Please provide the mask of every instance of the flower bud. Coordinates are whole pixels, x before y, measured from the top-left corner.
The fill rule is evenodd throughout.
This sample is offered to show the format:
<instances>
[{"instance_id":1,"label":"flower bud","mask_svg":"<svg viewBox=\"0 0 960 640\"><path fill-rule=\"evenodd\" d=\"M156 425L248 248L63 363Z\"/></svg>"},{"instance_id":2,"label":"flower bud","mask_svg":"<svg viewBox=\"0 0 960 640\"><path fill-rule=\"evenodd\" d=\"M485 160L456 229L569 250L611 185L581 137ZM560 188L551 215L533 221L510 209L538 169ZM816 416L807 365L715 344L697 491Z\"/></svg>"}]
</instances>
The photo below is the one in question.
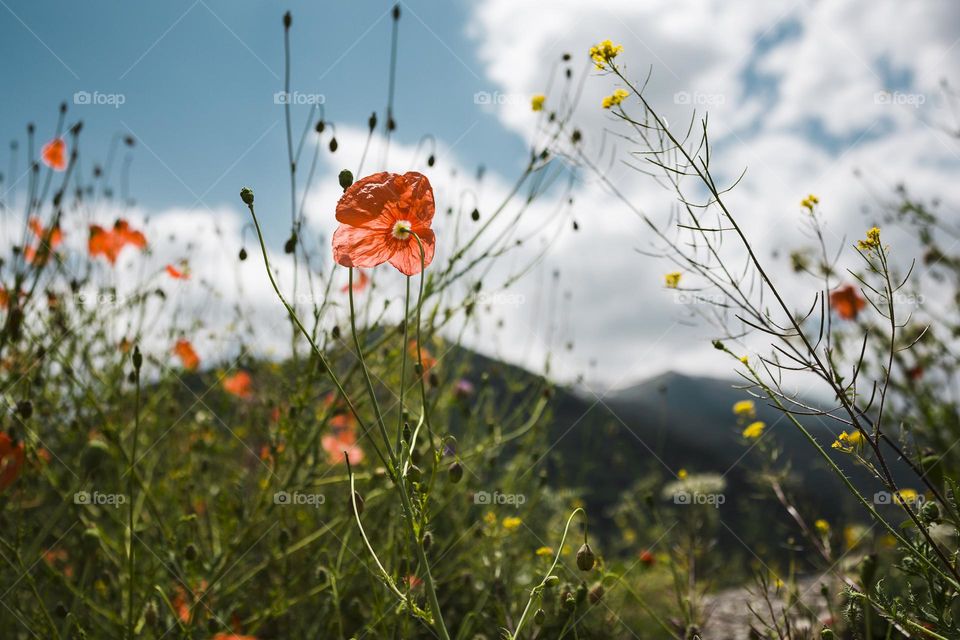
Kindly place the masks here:
<instances>
[{"instance_id":1,"label":"flower bud","mask_svg":"<svg viewBox=\"0 0 960 640\"><path fill-rule=\"evenodd\" d=\"M138 371L142 368L143 358L138 346L135 346L132 357L132 361L135 369Z\"/></svg>"},{"instance_id":2,"label":"flower bud","mask_svg":"<svg viewBox=\"0 0 960 640\"><path fill-rule=\"evenodd\" d=\"M543 625L545 621L546 616L544 611L542 608L538 608L534 615L534 620L535 624L539 625Z\"/></svg>"},{"instance_id":3,"label":"flower bud","mask_svg":"<svg viewBox=\"0 0 960 640\"><path fill-rule=\"evenodd\" d=\"M240 196L242 201L248 206L253 205L254 201L254 194L252 190L248 187L243 187L240 192Z\"/></svg>"},{"instance_id":4,"label":"flower bud","mask_svg":"<svg viewBox=\"0 0 960 640\"><path fill-rule=\"evenodd\" d=\"M377 122L377 117L376 112L372 112L368 120L368 126L371 132L376 128Z\"/></svg>"},{"instance_id":5,"label":"flower bud","mask_svg":"<svg viewBox=\"0 0 960 640\"><path fill-rule=\"evenodd\" d=\"M822 640L834 640L836 636L832 630L828 628L824 628L821 632L820 636Z\"/></svg>"},{"instance_id":6,"label":"flower bud","mask_svg":"<svg viewBox=\"0 0 960 640\"><path fill-rule=\"evenodd\" d=\"M921 516L924 521L930 523L935 523L940 521L940 510L938 504L935 502L926 502L921 509Z\"/></svg>"},{"instance_id":7,"label":"flower bud","mask_svg":"<svg viewBox=\"0 0 960 640\"><path fill-rule=\"evenodd\" d=\"M239 252L238 257L240 261L244 261L247 259L248 255L246 249L242 247Z\"/></svg>"},{"instance_id":8,"label":"flower bud","mask_svg":"<svg viewBox=\"0 0 960 640\"><path fill-rule=\"evenodd\" d=\"M551 575L544 579L544 586L548 588L554 587L558 585L560 581L559 577L555 575Z\"/></svg>"},{"instance_id":9,"label":"flower bud","mask_svg":"<svg viewBox=\"0 0 960 640\"><path fill-rule=\"evenodd\" d=\"M463 476L463 467L458 461L454 461L448 468L448 477L451 483L455 484L459 483Z\"/></svg>"},{"instance_id":10,"label":"flower bud","mask_svg":"<svg viewBox=\"0 0 960 640\"><path fill-rule=\"evenodd\" d=\"M605 593L605 590L602 584L599 583L589 590L588 596L589 602L593 605L595 605L601 601Z\"/></svg>"},{"instance_id":11,"label":"flower bud","mask_svg":"<svg viewBox=\"0 0 960 640\"><path fill-rule=\"evenodd\" d=\"M589 571L594 567L595 561L595 556L588 543L584 543L577 552L576 562L579 569L585 572Z\"/></svg>"},{"instance_id":12,"label":"flower bud","mask_svg":"<svg viewBox=\"0 0 960 640\"><path fill-rule=\"evenodd\" d=\"M572 613L576 608L576 601L573 595L571 594L564 599L563 604L563 608L565 612Z\"/></svg>"},{"instance_id":13,"label":"flower bud","mask_svg":"<svg viewBox=\"0 0 960 640\"><path fill-rule=\"evenodd\" d=\"M283 17L283 24L285 29L290 29L292 22L292 16L290 11L286 11Z\"/></svg>"},{"instance_id":14,"label":"flower bud","mask_svg":"<svg viewBox=\"0 0 960 640\"><path fill-rule=\"evenodd\" d=\"M189 543L186 547L184 551L184 556L187 561L192 562L196 560L199 556L199 552L197 548L193 543Z\"/></svg>"},{"instance_id":15,"label":"flower bud","mask_svg":"<svg viewBox=\"0 0 960 640\"><path fill-rule=\"evenodd\" d=\"M351 186L354 181L354 177L351 171L347 169L343 169L339 174L338 178L340 186L345 190Z\"/></svg>"}]
</instances>

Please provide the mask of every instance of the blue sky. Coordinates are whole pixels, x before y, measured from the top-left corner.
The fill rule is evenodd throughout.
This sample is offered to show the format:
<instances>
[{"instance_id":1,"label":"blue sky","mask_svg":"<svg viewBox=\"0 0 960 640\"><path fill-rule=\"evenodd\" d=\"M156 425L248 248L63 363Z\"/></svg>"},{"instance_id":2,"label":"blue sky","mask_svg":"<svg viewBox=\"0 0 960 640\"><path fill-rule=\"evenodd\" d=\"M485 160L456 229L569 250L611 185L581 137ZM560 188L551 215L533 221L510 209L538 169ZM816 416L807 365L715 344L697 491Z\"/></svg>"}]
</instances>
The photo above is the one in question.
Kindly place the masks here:
<instances>
[{"instance_id":1,"label":"blue sky","mask_svg":"<svg viewBox=\"0 0 960 640\"><path fill-rule=\"evenodd\" d=\"M306 95L323 94L326 118L338 124L365 127L371 111L377 111L382 127L386 102L392 2L303 2L287 4L217 0L192 0L151 3L112 1L55 4L8 0L0 10L0 58L6 61L6 99L0 102L4 138L23 137L25 123L35 121L42 136L51 134L60 101L68 101L70 120L83 119L85 160L102 159L113 133L132 133L139 141L132 172L132 193L147 207L190 206L200 199L209 206L235 202L240 185L253 184L262 203L275 203L287 214L286 141L282 106L274 103L274 94L283 88L282 12L287 6L293 13L291 90ZM404 3L401 20L395 113L397 142L414 145L427 133L456 146L454 152L495 169L511 170L524 160L522 140L473 102L474 92L494 89L483 79L472 42L465 36L466 8L462 2L415 1ZM122 95L123 105L73 105L74 92ZM293 108L294 136L298 138L310 108L302 105Z\"/></svg>"},{"instance_id":2,"label":"blue sky","mask_svg":"<svg viewBox=\"0 0 960 640\"><path fill-rule=\"evenodd\" d=\"M809 192L819 194L830 243L841 248L878 220L875 205L899 182L950 205L960 202L960 149L949 132L958 128L956 103L940 82L956 83L960 60L960 7L955 0L801 0L797 1L611 0L598 4L572 0L412 0L402 2L395 115L399 126L391 147L409 155L424 134L435 136L444 154L431 175L441 208L462 203L474 186L449 175L471 176L481 164L489 169L480 197L482 209L498 201L525 162L538 116L530 111L530 95L546 92L548 108L561 99L550 79L563 52L574 54L574 74L589 73L574 118L588 148L618 126L599 103L618 86L612 79L588 70L586 51L606 37L625 47L619 60L637 81L651 76L644 95L674 124L709 111L714 171L724 180L747 174L728 199L756 245L769 255L771 273L792 277L779 255L807 243L799 203ZM0 50L6 91L0 105L1 139L23 138L26 122L37 122L40 138L51 135L61 100L70 103L70 120L83 119L84 170L102 158L116 133L136 136L131 181L140 219L150 216L153 237L184 231L218 257L192 267L218 280L234 269L246 216L237 196L240 186L252 185L275 253L288 233L289 200L283 108L273 100L283 83L283 11L293 11L291 91L304 96L323 94L326 117L337 124L341 148L321 165L315 189L304 196L310 233L330 234L340 167L356 168L371 110L385 122L392 2L359 1L278 3L219 0L172 0L165 2L0 0ZM531 276L511 290L527 303L495 307L489 316L509 329L475 336L476 346L492 355L537 368L552 351L556 375L570 380L589 369L611 387L668 369L725 373L729 367L709 348L710 328L689 326L689 308L662 288L665 266L637 252L650 249L643 227L629 210L587 177L574 190L580 232L561 234ZM654 217L665 218L676 198L615 161L610 173L627 197ZM238 281L261 305L255 316L276 319L258 266L249 261ZM535 303L555 270L571 302L553 319ZM122 97L123 105L73 105L75 92ZM549 222L558 208L546 198L524 215L528 222ZM891 229L886 232L909 255L910 232ZM294 107L294 136L299 137L309 107ZM478 91L501 96L499 105L476 104ZM171 244L169 256L156 246L157 260L177 259L180 248ZM630 143L619 139L616 159L629 158ZM569 340L577 345L572 351L556 348ZM378 168L374 150L367 171Z\"/></svg>"}]
</instances>

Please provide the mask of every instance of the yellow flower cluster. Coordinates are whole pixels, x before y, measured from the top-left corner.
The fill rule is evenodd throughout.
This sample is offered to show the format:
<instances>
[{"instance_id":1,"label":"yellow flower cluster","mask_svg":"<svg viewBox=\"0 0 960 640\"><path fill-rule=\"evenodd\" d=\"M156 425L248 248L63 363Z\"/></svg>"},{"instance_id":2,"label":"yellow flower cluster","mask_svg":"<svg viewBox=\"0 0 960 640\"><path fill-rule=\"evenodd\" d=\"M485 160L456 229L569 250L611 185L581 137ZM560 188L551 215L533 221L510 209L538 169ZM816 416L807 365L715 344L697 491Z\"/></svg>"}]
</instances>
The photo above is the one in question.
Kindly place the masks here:
<instances>
[{"instance_id":1,"label":"yellow flower cluster","mask_svg":"<svg viewBox=\"0 0 960 640\"><path fill-rule=\"evenodd\" d=\"M609 109L613 106L621 104L623 100L629 96L628 92L622 89L616 89L612 95L604 97L601 104L604 109Z\"/></svg>"},{"instance_id":2,"label":"yellow flower cluster","mask_svg":"<svg viewBox=\"0 0 960 640\"><path fill-rule=\"evenodd\" d=\"M597 69L603 70L607 64L623 51L622 45L614 45L609 39L601 42L597 45L591 47L589 55L595 64Z\"/></svg>"},{"instance_id":3,"label":"yellow flower cluster","mask_svg":"<svg viewBox=\"0 0 960 640\"><path fill-rule=\"evenodd\" d=\"M801 202L801 206L807 209L812 213L815 205L819 203L819 199L815 195L811 194L804 198Z\"/></svg>"},{"instance_id":4,"label":"yellow flower cluster","mask_svg":"<svg viewBox=\"0 0 960 640\"><path fill-rule=\"evenodd\" d=\"M849 434L845 431L838 436L836 441L831 445L833 449L836 449L848 453L852 452L854 448L860 445L863 439L862 433L855 431Z\"/></svg>"},{"instance_id":5,"label":"yellow flower cluster","mask_svg":"<svg viewBox=\"0 0 960 640\"><path fill-rule=\"evenodd\" d=\"M540 546L535 552L536 555L540 557L552 557L554 553L553 549L548 546Z\"/></svg>"},{"instance_id":6,"label":"yellow flower cluster","mask_svg":"<svg viewBox=\"0 0 960 640\"><path fill-rule=\"evenodd\" d=\"M826 520L822 519L817 519L814 523L814 527L819 534L824 535L829 534L830 530L830 525Z\"/></svg>"},{"instance_id":7,"label":"yellow flower cluster","mask_svg":"<svg viewBox=\"0 0 960 640\"><path fill-rule=\"evenodd\" d=\"M546 98L546 96L542 94L538 94L531 97L531 107L534 112L538 112L543 110L544 103Z\"/></svg>"},{"instance_id":8,"label":"yellow flower cluster","mask_svg":"<svg viewBox=\"0 0 960 640\"><path fill-rule=\"evenodd\" d=\"M918 492L913 489L905 488L900 490L894 495L894 499L897 504L916 504L918 500L919 496Z\"/></svg>"},{"instance_id":9,"label":"yellow flower cluster","mask_svg":"<svg viewBox=\"0 0 960 640\"><path fill-rule=\"evenodd\" d=\"M680 282L682 275L680 272L671 272L664 275L665 283L665 287L672 289L676 289Z\"/></svg>"},{"instance_id":10,"label":"yellow flower cluster","mask_svg":"<svg viewBox=\"0 0 960 640\"><path fill-rule=\"evenodd\" d=\"M743 437L750 439L757 439L762 435L767 425L762 421L755 421L748 425L742 432Z\"/></svg>"},{"instance_id":11,"label":"yellow flower cluster","mask_svg":"<svg viewBox=\"0 0 960 640\"><path fill-rule=\"evenodd\" d=\"M858 248L863 251L867 251L875 249L880 246L880 230L878 227L874 227L867 231L866 238L865 240L859 240L857 244Z\"/></svg>"},{"instance_id":12,"label":"yellow flower cluster","mask_svg":"<svg viewBox=\"0 0 960 640\"><path fill-rule=\"evenodd\" d=\"M522 520L518 517L505 517L502 521L503 528L507 531L514 531L522 524Z\"/></svg>"},{"instance_id":13,"label":"yellow flower cluster","mask_svg":"<svg viewBox=\"0 0 960 640\"><path fill-rule=\"evenodd\" d=\"M738 416L751 418L756 416L756 410L754 402L751 400L743 400L736 402L733 406L733 413Z\"/></svg>"},{"instance_id":14,"label":"yellow flower cluster","mask_svg":"<svg viewBox=\"0 0 960 640\"><path fill-rule=\"evenodd\" d=\"M687 478L688 477L688 473L686 469L682 468L677 472L677 475L678 479L683 480Z\"/></svg>"}]
</instances>

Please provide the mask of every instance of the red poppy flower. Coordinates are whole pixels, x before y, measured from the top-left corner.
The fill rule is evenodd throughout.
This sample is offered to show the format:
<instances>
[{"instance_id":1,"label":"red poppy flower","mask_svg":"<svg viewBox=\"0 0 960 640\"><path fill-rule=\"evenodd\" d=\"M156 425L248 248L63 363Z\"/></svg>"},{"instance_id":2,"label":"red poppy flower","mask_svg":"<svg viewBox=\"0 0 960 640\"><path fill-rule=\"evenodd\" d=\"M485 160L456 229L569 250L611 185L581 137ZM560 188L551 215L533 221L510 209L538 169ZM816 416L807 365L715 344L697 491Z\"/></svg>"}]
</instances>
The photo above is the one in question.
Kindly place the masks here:
<instances>
[{"instance_id":1,"label":"red poppy flower","mask_svg":"<svg viewBox=\"0 0 960 640\"><path fill-rule=\"evenodd\" d=\"M422 375L427 376L430 370L437 365L437 360L425 347L421 347L419 356L422 361L423 369ZM418 358L417 340L411 340L408 345L409 354L412 360L417 364Z\"/></svg>"},{"instance_id":2,"label":"red poppy flower","mask_svg":"<svg viewBox=\"0 0 960 640\"><path fill-rule=\"evenodd\" d=\"M346 190L336 207L336 218L341 223L333 236L332 242L335 262L348 267L372 267L388 262L407 276L421 272L420 250L414 234L421 240L424 252L423 266L429 265L433 259L436 237L430 227L435 211L433 190L426 176L414 171L401 175L381 171L357 181Z\"/></svg>"},{"instance_id":3,"label":"red poppy flower","mask_svg":"<svg viewBox=\"0 0 960 640\"><path fill-rule=\"evenodd\" d=\"M860 294L856 287L850 284L846 284L836 289L830 293L830 304L840 318L846 320L855 320L860 311L865 307L866 303L865 299Z\"/></svg>"},{"instance_id":4,"label":"red poppy flower","mask_svg":"<svg viewBox=\"0 0 960 640\"><path fill-rule=\"evenodd\" d=\"M106 229L98 225L91 225L88 246L88 250L92 258L102 254L111 264L114 264L123 248L129 245L139 248L145 248L147 244L146 238L142 232L132 229L126 220L118 219L111 230Z\"/></svg>"},{"instance_id":5,"label":"red poppy flower","mask_svg":"<svg viewBox=\"0 0 960 640\"><path fill-rule=\"evenodd\" d=\"M246 399L252 397L252 377L245 371L240 371L223 379L223 387L229 393L240 398Z\"/></svg>"},{"instance_id":6,"label":"red poppy flower","mask_svg":"<svg viewBox=\"0 0 960 640\"><path fill-rule=\"evenodd\" d=\"M200 359L190 342L185 339L181 339L176 342L173 350L174 354L179 357L185 369L192 371L197 369L200 363Z\"/></svg>"},{"instance_id":7,"label":"red poppy flower","mask_svg":"<svg viewBox=\"0 0 960 640\"><path fill-rule=\"evenodd\" d=\"M45 229L39 219L35 217L31 217L28 222L28 226L31 231L39 242L37 247L27 246L24 252L24 256L27 262L40 265L44 264L46 260L63 241L63 233L59 226L56 226L51 229ZM46 247L42 246L45 241Z\"/></svg>"},{"instance_id":8,"label":"red poppy flower","mask_svg":"<svg viewBox=\"0 0 960 640\"><path fill-rule=\"evenodd\" d=\"M218 632L213 638L213 640L258 640L255 636L240 635L232 633Z\"/></svg>"},{"instance_id":9,"label":"red poppy flower","mask_svg":"<svg viewBox=\"0 0 960 640\"><path fill-rule=\"evenodd\" d=\"M166 272L171 278L176 279L187 280L190 276L186 271L182 271L178 269L172 265L168 264L165 268Z\"/></svg>"},{"instance_id":10,"label":"red poppy flower","mask_svg":"<svg viewBox=\"0 0 960 640\"><path fill-rule=\"evenodd\" d=\"M354 293L360 293L368 286L370 278L364 271L357 269L357 276L354 280L352 288ZM347 293L351 287L348 283L341 288L341 293Z\"/></svg>"},{"instance_id":11,"label":"red poppy flower","mask_svg":"<svg viewBox=\"0 0 960 640\"><path fill-rule=\"evenodd\" d=\"M349 455L351 464L356 464L362 462L365 456L363 449L356 442L356 433L352 428L342 429L335 428L332 434L325 434L321 439L321 445L328 455L328 463L333 464L344 463L344 451Z\"/></svg>"},{"instance_id":12,"label":"red poppy flower","mask_svg":"<svg viewBox=\"0 0 960 640\"><path fill-rule=\"evenodd\" d=\"M647 566L652 566L655 562L655 557L650 551L645 549L641 552L639 556L640 562Z\"/></svg>"},{"instance_id":13,"label":"red poppy flower","mask_svg":"<svg viewBox=\"0 0 960 640\"><path fill-rule=\"evenodd\" d=\"M42 147L41 155L43 162L49 167L57 171L61 171L65 170L67 165L66 156L66 142L61 138L55 138Z\"/></svg>"},{"instance_id":14,"label":"red poppy flower","mask_svg":"<svg viewBox=\"0 0 960 640\"><path fill-rule=\"evenodd\" d=\"M6 432L0 432L0 491L4 491L17 479L24 464L25 458L25 452L23 442L14 442Z\"/></svg>"}]
</instances>

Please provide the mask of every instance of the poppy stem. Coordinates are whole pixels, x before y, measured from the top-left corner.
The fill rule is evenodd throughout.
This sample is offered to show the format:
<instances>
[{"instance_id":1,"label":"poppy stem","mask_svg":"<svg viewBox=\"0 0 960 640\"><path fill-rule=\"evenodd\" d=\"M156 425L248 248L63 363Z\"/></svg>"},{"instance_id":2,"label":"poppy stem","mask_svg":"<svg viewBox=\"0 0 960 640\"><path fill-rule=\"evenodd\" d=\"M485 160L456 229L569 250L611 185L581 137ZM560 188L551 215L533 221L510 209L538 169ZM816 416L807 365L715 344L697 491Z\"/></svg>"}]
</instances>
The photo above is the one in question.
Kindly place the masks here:
<instances>
[{"instance_id":1,"label":"poppy stem","mask_svg":"<svg viewBox=\"0 0 960 640\"><path fill-rule=\"evenodd\" d=\"M406 281L403 322L403 341L401 351L401 373L399 391L399 409L397 433L397 451L401 453L401 465L403 465L402 452L402 438L404 422L404 404L406 385L406 375L407 353L409 342L409 322L410 276L406 276ZM408 443L412 454L412 442ZM404 469L400 468L401 475Z\"/></svg>"}]
</instances>

